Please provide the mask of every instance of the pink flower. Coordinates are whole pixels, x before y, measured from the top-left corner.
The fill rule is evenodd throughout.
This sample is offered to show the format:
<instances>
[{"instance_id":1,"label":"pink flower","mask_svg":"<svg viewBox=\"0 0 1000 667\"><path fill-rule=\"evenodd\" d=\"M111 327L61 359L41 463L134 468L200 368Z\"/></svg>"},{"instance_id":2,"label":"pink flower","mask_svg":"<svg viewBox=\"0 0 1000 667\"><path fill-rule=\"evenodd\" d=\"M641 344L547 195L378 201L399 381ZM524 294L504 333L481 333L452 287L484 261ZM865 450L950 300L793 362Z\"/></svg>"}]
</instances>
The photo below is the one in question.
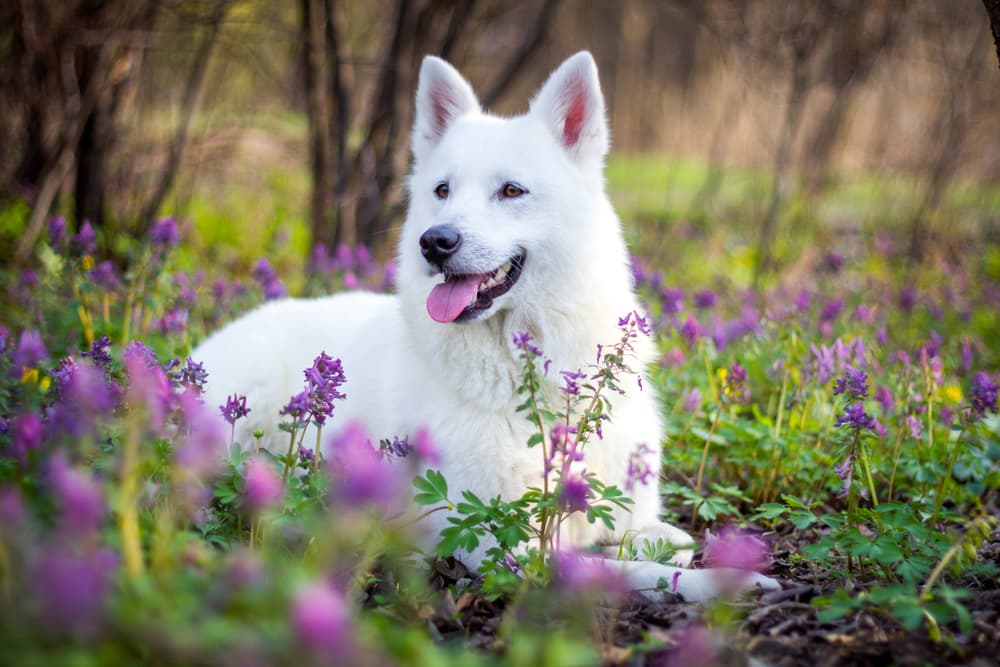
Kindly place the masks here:
<instances>
[{"instance_id":1,"label":"pink flower","mask_svg":"<svg viewBox=\"0 0 1000 667\"><path fill-rule=\"evenodd\" d=\"M64 534L80 537L91 535L99 529L107 512L107 505L99 485L90 475L72 467L61 453L57 453L48 460L48 470L49 480L57 500L60 528Z\"/></svg>"},{"instance_id":2,"label":"pink flower","mask_svg":"<svg viewBox=\"0 0 1000 667\"><path fill-rule=\"evenodd\" d=\"M384 510L394 509L402 499L400 490L408 487L398 477L393 466L381 457L373 447L367 431L360 422L353 421L328 441L330 471L333 478L332 493L336 500L349 506L359 506L374 505Z\"/></svg>"},{"instance_id":3,"label":"pink flower","mask_svg":"<svg viewBox=\"0 0 1000 667\"><path fill-rule=\"evenodd\" d=\"M622 594L628 591L628 585L624 578L608 567L602 558L590 556L574 550L566 549L554 553L555 581L560 587L569 592L575 593L584 592L588 590L617 594Z\"/></svg>"},{"instance_id":4,"label":"pink flower","mask_svg":"<svg viewBox=\"0 0 1000 667\"><path fill-rule=\"evenodd\" d=\"M213 474L220 468L223 457L226 439L222 425L217 416L201 401L197 390L192 388L181 394L178 400L182 420L181 441L176 448L176 460L180 466L198 478L204 478Z\"/></svg>"},{"instance_id":5,"label":"pink flower","mask_svg":"<svg viewBox=\"0 0 1000 667\"><path fill-rule=\"evenodd\" d=\"M255 513L272 506L279 504L283 498L283 483L281 478L271 466L263 459L259 457L253 457L246 462L245 475L244 499L249 509Z\"/></svg>"},{"instance_id":6,"label":"pink flower","mask_svg":"<svg viewBox=\"0 0 1000 667\"><path fill-rule=\"evenodd\" d=\"M329 654L340 654L349 647L351 621L347 604L343 597L323 582L316 582L301 588L292 601L291 615L293 628L299 639L311 650Z\"/></svg>"},{"instance_id":7,"label":"pink flower","mask_svg":"<svg viewBox=\"0 0 1000 667\"><path fill-rule=\"evenodd\" d=\"M713 567L721 567L755 571L761 571L767 563L768 546L758 537L731 527L725 527L720 532L720 536L716 537L710 533L707 534L704 555L704 562Z\"/></svg>"},{"instance_id":8,"label":"pink flower","mask_svg":"<svg viewBox=\"0 0 1000 667\"><path fill-rule=\"evenodd\" d=\"M425 427L421 426L416 431L413 437L411 447L421 461L436 464L440 463L441 458L438 450L430 434L429 430Z\"/></svg>"},{"instance_id":9,"label":"pink flower","mask_svg":"<svg viewBox=\"0 0 1000 667\"><path fill-rule=\"evenodd\" d=\"M701 407L702 397L700 390L696 387L684 394L683 403L683 408L685 412L693 414Z\"/></svg>"},{"instance_id":10,"label":"pink flower","mask_svg":"<svg viewBox=\"0 0 1000 667\"><path fill-rule=\"evenodd\" d=\"M44 435L44 426L37 414L30 412L17 417L13 422L12 428L13 434L12 446L16 457L23 460L29 451L37 450L41 446Z\"/></svg>"}]
</instances>

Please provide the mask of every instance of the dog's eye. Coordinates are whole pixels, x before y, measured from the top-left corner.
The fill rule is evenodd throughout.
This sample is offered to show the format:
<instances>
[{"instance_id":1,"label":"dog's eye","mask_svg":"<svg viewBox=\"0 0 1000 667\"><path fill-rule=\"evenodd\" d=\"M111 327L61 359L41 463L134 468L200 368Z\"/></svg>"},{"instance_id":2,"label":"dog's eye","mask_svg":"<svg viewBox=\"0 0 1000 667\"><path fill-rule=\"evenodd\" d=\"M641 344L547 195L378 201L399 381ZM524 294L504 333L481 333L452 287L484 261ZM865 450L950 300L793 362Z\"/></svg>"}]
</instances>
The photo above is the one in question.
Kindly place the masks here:
<instances>
[{"instance_id":1,"label":"dog's eye","mask_svg":"<svg viewBox=\"0 0 1000 667\"><path fill-rule=\"evenodd\" d=\"M443 183L438 184L434 191L435 196L439 199L443 200L448 198L449 192L449 188L448 184L443 182Z\"/></svg>"},{"instance_id":2,"label":"dog's eye","mask_svg":"<svg viewBox=\"0 0 1000 667\"><path fill-rule=\"evenodd\" d=\"M504 198L515 198L526 194L526 190L517 184L508 182L503 185L500 191L501 196Z\"/></svg>"}]
</instances>

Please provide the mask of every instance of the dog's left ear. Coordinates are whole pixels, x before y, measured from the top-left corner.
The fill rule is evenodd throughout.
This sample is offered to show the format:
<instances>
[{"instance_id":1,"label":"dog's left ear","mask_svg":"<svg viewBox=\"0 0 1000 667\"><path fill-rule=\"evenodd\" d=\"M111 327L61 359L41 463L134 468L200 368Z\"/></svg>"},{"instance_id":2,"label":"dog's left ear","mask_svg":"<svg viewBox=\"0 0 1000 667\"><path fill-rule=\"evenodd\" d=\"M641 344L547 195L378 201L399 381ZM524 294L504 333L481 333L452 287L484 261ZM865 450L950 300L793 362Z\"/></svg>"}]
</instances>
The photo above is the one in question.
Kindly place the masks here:
<instances>
[{"instance_id":1,"label":"dog's left ear","mask_svg":"<svg viewBox=\"0 0 1000 667\"><path fill-rule=\"evenodd\" d=\"M600 89L597 68L593 58L589 52L581 51L563 62L551 75L531 102L530 111L545 123L558 141L576 161L601 160L610 148L603 96Z\"/></svg>"},{"instance_id":2,"label":"dog's left ear","mask_svg":"<svg viewBox=\"0 0 1000 667\"><path fill-rule=\"evenodd\" d=\"M471 87L458 71L447 62L434 56L426 56L422 62L416 96L414 126L412 136L412 151L417 162L421 161L441 139L452 122L463 115L482 112L479 103Z\"/></svg>"}]
</instances>

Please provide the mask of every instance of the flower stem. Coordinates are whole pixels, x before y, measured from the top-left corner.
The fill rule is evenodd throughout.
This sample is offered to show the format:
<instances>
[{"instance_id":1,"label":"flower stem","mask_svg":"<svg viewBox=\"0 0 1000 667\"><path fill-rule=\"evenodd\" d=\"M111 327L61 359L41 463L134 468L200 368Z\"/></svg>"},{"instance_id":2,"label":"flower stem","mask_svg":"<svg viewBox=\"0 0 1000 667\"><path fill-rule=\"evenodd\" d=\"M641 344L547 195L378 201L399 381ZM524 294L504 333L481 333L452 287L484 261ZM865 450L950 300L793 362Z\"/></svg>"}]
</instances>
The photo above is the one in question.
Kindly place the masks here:
<instances>
[{"instance_id":1,"label":"flower stem","mask_svg":"<svg viewBox=\"0 0 1000 667\"><path fill-rule=\"evenodd\" d=\"M703 451L696 479L695 492L700 495L702 485L703 477L709 451L711 440L719 424L721 415L721 408L717 410L704 445Z\"/></svg>"}]
</instances>

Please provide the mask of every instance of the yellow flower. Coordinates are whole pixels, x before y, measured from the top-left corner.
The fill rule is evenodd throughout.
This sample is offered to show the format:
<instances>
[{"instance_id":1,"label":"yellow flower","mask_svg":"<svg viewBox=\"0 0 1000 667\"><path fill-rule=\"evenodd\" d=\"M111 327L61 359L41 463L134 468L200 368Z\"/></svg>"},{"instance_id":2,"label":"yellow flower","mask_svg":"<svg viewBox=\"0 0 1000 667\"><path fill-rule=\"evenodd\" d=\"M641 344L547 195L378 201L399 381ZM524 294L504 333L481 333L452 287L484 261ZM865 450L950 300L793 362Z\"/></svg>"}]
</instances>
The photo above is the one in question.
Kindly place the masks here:
<instances>
[{"instance_id":1,"label":"yellow flower","mask_svg":"<svg viewBox=\"0 0 1000 667\"><path fill-rule=\"evenodd\" d=\"M39 387L42 392L47 392L51 384L51 379L47 374L40 379L39 383Z\"/></svg>"},{"instance_id":2,"label":"yellow flower","mask_svg":"<svg viewBox=\"0 0 1000 667\"><path fill-rule=\"evenodd\" d=\"M22 384L36 384L39 379L39 373L37 369L33 368L23 367L21 381Z\"/></svg>"},{"instance_id":3,"label":"yellow flower","mask_svg":"<svg viewBox=\"0 0 1000 667\"><path fill-rule=\"evenodd\" d=\"M732 388L726 381L728 374L728 369L724 367L716 370L716 374L722 387L724 396L731 397L732 393Z\"/></svg>"},{"instance_id":4,"label":"yellow flower","mask_svg":"<svg viewBox=\"0 0 1000 667\"><path fill-rule=\"evenodd\" d=\"M94 265L94 259L91 255L86 255L82 257L82 265L85 270L89 270L93 269Z\"/></svg>"},{"instance_id":5,"label":"yellow flower","mask_svg":"<svg viewBox=\"0 0 1000 667\"><path fill-rule=\"evenodd\" d=\"M950 403L955 404L961 403L963 396L961 388L957 385L945 385L941 390L944 400Z\"/></svg>"}]
</instances>

